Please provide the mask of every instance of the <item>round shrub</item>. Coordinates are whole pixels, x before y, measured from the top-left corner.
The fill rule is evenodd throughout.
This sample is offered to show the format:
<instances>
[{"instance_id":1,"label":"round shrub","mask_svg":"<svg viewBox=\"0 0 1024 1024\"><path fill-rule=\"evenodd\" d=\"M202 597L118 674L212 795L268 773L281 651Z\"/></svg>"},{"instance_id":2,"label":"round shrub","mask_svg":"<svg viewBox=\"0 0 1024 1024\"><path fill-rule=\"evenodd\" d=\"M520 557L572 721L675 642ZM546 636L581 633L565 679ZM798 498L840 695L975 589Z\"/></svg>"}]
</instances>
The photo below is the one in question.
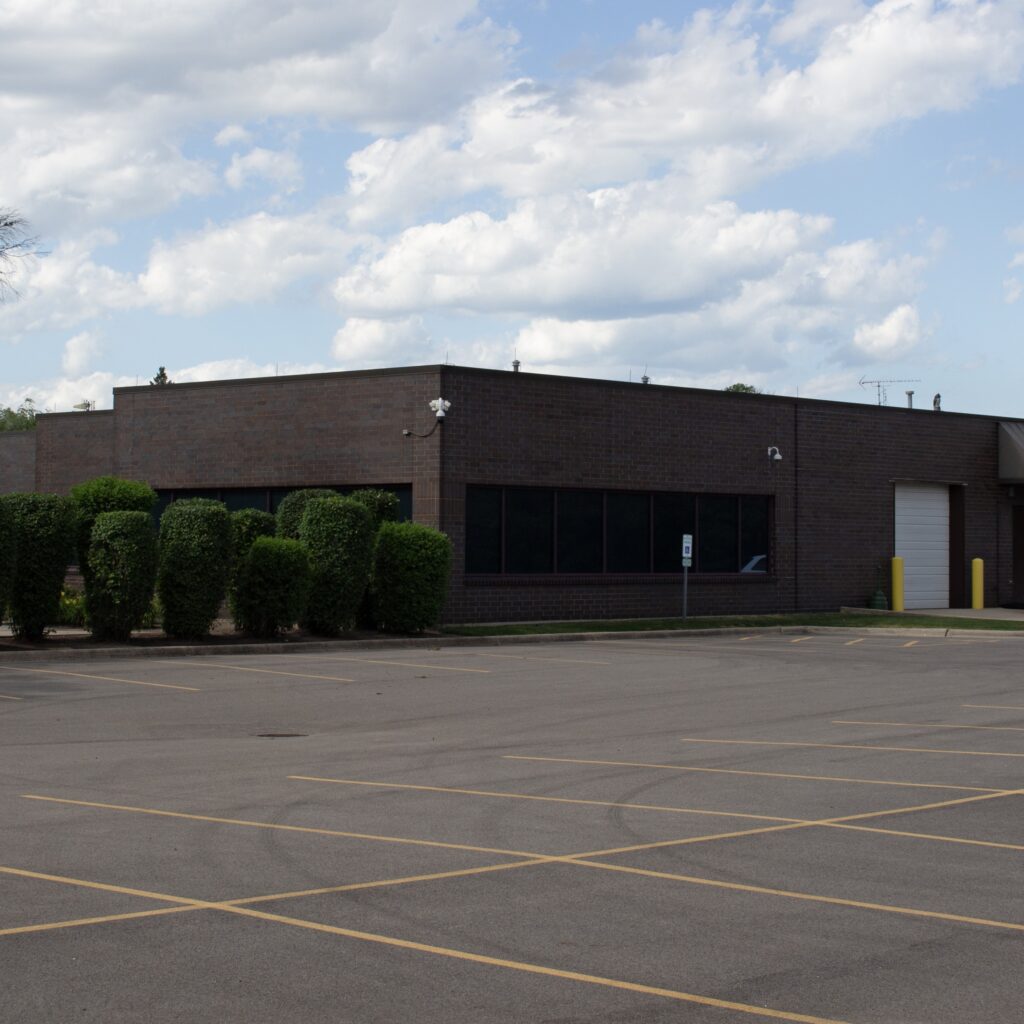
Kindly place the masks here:
<instances>
[{"instance_id":1,"label":"round shrub","mask_svg":"<svg viewBox=\"0 0 1024 1024\"><path fill-rule=\"evenodd\" d=\"M60 595L68 563L73 554L75 521L73 506L68 499L50 494L11 494L1 498L13 521L16 551L15 564L9 603L12 629L16 637L33 642L43 640L47 626L57 621L59 614Z\"/></svg>"},{"instance_id":2,"label":"round shrub","mask_svg":"<svg viewBox=\"0 0 1024 1024\"><path fill-rule=\"evenodd\" d=\"M96 518L101 513L115 511L141 511L150 515L157 499L156 492L146 483L122 479L112 476L102 476L72 487L70 495L77 517L76 550L87 591L89 574L88 555L92 528Z\"/></svg>"},{"instance_id":3,"label":"round shrub","mask_svg":"<svg viewBox=\"0 0 1024 1024\"><path fill-rule=\"evenodd\" d=\"M373 545L373 529L370 515L362 505L349 499L336 497L314 499L308 503L300 525L300 538L309 555L311 572L311 588L302 625L316 634L335 636L353 623L369 579Z\"/></svg>"},{"instance_id":4,"label":"round shrub","mask_svg":"<svg viewBox=\"0 0 1024 1024\"><path fill-rule=\"evenodd\" d=\"M168 636L184 639L196 639L206 635L217 615L225 594L231 559L231 527L229 513L221 502L210 499L194 498L174 502L162 513L160 529L160 551L157 590L162 610L163 627Z\"/></svg>"},{"instance_id":5,"label":"round shrub","mask_svg":"<svg viewBox=\"0 0 1024 1024\"><path fill-rule=\"evenodd\" d=\"M420 524L384 522L378 532L374 558L372 604L375 622L380 630L405 633L419 632L439 622L447 591L452 555L451 541L445 534Z\"/></svg>"},{"instance_id":6,"label":"round shrub","mask_svg":"<svg viewBox=\"0 0 1024 1024\"><path fill-rule=\"evenodd\" d=\"M386 521L398 521L400 506L398 496L389 491L373 488L361 488L351 492L347 497L363 505L371 515L374 532Z\"/></svg>"},{"instance_id":7,"label":"round shrub","mask_svg":"<svg viewBox=\"0 0 1024 1024\"><path fill-rule=\"evenodd\" d=\"M304 489L291 492L283 498L276 511L277 536L286 539L299 539L301 522L307 506L310 501L324 498L335 498L339 496L335 491L327 489Z\"/></svg>"},{"instance_id":8,"label":"round shrub","mask_svg":"<svg viewBox=\"0 0 1024 1024\"><path fill-rule=\"evenodd\" d=\"M88 608L91 632L98 639L128 640L132 630L140 628L151 606L157 569L157 548L155 531L150 513L143 511L114 511L97 514L92 530L88 554L91 576L91 588L88 595Z\"/></svg>"},{"instance_id":9,"label":"round shrub","mask_svg":"<svg viewBox=\"0 0 1024 1024\"><path fill-rule=\"evenodd\" d=\"M0 619L4 618L4 614L11 591L15 569L16 543L16 538L13 515L8 505L0 501Z\"/></svg>"},{"instance_id":10,"label":"round shrub","mask_svg":"<svg viewBox=\"0 0 1024 1024\"><path fill-rule=\"evenodd\" d=\"M276 520L272 514L256 509L241 509L230 514L232 542L232 575L240 564L255 540L259 537L273 537L276 532Z\"/></svg>"},{"instance_id":11,"label":"round shrub","mask_svg":"<svg viewBox=\"0 0 1024 1024\"><path fill-rule=\"evenodd\" d=\"M363 488L351 492L348 497L366 507L371 516L375 535L383 521L397 521L400 509L399 498L392 492L374 488ZM373 585L371 564L371 578L357 614L357 624L359 628L373 630L375 626L371 601L371 593Z\"/></svg>"},{"instance_id":12,"label":"round shrub","mask_svg":"<svg viewBox=\"0 0 1024 1024\"><path fill-rule=\"evenodd\" d=\"M304 613L310 586L310 568L306 549L297 541L260 535L255 539L236 567L232 604L232 610L237 628L258 637L270 638L292 627Z\"/></svg>"}]
</instances>

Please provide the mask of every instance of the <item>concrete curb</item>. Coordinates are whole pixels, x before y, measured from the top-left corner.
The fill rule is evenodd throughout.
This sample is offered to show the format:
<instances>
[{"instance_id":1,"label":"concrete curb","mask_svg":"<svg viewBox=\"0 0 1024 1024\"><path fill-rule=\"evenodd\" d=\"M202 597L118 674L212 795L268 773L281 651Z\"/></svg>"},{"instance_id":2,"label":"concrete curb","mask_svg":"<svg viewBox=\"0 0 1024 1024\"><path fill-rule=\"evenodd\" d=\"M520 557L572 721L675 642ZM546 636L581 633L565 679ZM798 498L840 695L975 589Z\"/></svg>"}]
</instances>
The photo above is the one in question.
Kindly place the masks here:
<instances>
[{"instance_id":1,"label":"concrete curb","mask_svg":"<svg viewBox=\"0 0 1024 1024\"><path fill-rule=\"evenodd\" d=\"M654 630L512 635L508 636L434 636L354 640L286 641L278 643L245 643L218 645L160 645L141 647L79 647L0 652L0 665L41 661L110 660L153 657L206 657L252 655L280 655L355 650L433 649L473 646L510 646L527 644L588 642L616 640L681 639L744 635L864 635L951 638L1024 639L1024 631L914 628L801 626L734 627L678 630Z\"/></svg>"}]
</instances>

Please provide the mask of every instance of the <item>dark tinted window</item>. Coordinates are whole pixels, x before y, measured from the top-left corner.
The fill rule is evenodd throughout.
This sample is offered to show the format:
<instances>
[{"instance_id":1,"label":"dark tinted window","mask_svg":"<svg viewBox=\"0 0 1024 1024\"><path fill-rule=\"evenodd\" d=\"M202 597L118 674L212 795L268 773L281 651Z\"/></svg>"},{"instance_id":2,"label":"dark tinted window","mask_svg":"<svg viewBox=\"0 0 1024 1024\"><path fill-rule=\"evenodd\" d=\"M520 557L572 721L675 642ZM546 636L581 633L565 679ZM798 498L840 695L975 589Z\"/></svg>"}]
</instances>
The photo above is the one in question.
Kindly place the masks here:
<instances>
[{"instance_id":1,"label":"dark tinted window","mask_svg":"<svg viewBox=\"0 0 1024 1024\"><path fill-rule=\"evenodd\" d=\"M226 489L221 492L221 497L230 512L249 508L267 511L268 491L264 489Z\"/></svg>"},{"instance_id":2,"label":"dark tinted window","mask_svg":"<svg viewBox=\"0 0 1024 1024\"><path fill-rule=\"evenodd\" d=\"M768 563L769 545L769 505L768 498L764 496L742 496L740 500L740 570L747 572L767 572L769 567Z\"/></svg>"},{"instance_id":3,"label":"dark tinted window","mask_svg":"<svg viewBox=\"0 0 1024 1024\"><path fill-rule=\"evenodd\" d=\"M699 572L737 572L739 568L738 549L738 502L736 497L701 495L698 501L697 562L696 567Z\"/></svg>"},{"instance_id":4,"label":"dark tinted window","mask_svg":"<svg viewBox=\"0 0 1024 1024\"><path fill-rule=\"evenodd\" d=\"M466 573L496 573L501 571L501 514L502 496L500 488L477 487L469 486L466 495Z\"/></svg>"},{"instance_id":5,"label":"dark tinted window","mask_svg":"<svg viewBox=\"0 0 1024 1024\"><path fill-rule=\"evenodd\" d=\"M505 531L506 555L505 568L507 572L552 572L553 565L553 491L540 489L510 488L505 491Z\"/></svg>"},{"instance_id":6,"label":"dark tinted window","mask_svg":"<svg viewBox=\"0 0 1024 1024\"><path fill-rule=\"evenodd\" d=\"M680 572L682 568L681 561L682 534L695 535L695 499L693 495L685 494L654 494L653 499L654 533L654 572Z\"/></svg>"},{"instance_id":7,"label":"dark tinted window","mask_svg":"<svg viewBox=\"0 0 1024 1024\"><path fill-rule=\"evenodd\" d=\"M648 495L608 492L607 497L606 563L608 572L647 572L650 568L650 508Z\"/></svg>"},{"instance_id":8,"label":"dark tinted window","mask_svg":"<svg viewBox=\"0 0 1024 1024\"><path fill-rule=\"evenodd\" d=\"M557 567L559 572L602 572L603 516L603 496L601 492L591 491L559 491L557 497Z\"/></svg>"}]
</instances>

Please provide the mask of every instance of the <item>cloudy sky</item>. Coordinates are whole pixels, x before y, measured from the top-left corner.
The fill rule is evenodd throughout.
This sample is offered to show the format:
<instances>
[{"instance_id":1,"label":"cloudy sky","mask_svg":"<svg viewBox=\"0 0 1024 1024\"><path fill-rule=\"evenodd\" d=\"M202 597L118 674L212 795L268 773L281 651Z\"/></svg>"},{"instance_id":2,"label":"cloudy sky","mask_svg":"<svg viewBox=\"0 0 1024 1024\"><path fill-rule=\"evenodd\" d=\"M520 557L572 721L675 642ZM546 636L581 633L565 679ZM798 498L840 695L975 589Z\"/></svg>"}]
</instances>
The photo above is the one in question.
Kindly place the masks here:
<instances>
[{"instance_id":1,"label":"cloudy sky","mask_svg":"<svg viewBox=\"0 0 1024 1024\"><path fill-rule=\"evenodd\" d=\"M525 370L633 380L715 387L742 380L776 393L875 402L860 379L916 380L889 385L889 404L904 404L908 387L923 406L939 391L948 409L1024 416L1024 0L775 0L701 5L683 0L304 0L0 0L4 60L0 66L0 205L29 218L47 255L17 267L17 298L0 305L0 405L32 396L40 406L62 411L87 398L109 408L112 386L147 381L162 364L176 381L436 362L507 368L517 353Z\"/></svg>"}]
</instances>

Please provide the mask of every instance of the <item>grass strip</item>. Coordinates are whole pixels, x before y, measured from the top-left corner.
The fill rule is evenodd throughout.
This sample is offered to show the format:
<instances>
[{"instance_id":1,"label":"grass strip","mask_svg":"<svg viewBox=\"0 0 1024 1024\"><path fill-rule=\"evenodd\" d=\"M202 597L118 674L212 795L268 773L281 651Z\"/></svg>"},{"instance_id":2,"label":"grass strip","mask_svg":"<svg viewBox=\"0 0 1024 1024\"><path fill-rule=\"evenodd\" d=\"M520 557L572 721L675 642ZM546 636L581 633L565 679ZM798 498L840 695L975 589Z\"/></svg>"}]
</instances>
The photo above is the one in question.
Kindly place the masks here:
<instances>
[{"instance_id":1,"label":"grass strip","mask_svg":"<svg viewBox=\"0 0 1024 1024\"><path fill-rule=\"evenodd\" d=\"M996 619L977 619L965 617L894 614L828 613L797 614L671 618L516 623L494 625L455 625L443 627L442 633L463 636L499 636L571 633L717 629L722 628L757 628L787 626L825 626L863 628L867 627L957 629L1024 632L1024 621Z\"/></svg>"}]
</instances>

